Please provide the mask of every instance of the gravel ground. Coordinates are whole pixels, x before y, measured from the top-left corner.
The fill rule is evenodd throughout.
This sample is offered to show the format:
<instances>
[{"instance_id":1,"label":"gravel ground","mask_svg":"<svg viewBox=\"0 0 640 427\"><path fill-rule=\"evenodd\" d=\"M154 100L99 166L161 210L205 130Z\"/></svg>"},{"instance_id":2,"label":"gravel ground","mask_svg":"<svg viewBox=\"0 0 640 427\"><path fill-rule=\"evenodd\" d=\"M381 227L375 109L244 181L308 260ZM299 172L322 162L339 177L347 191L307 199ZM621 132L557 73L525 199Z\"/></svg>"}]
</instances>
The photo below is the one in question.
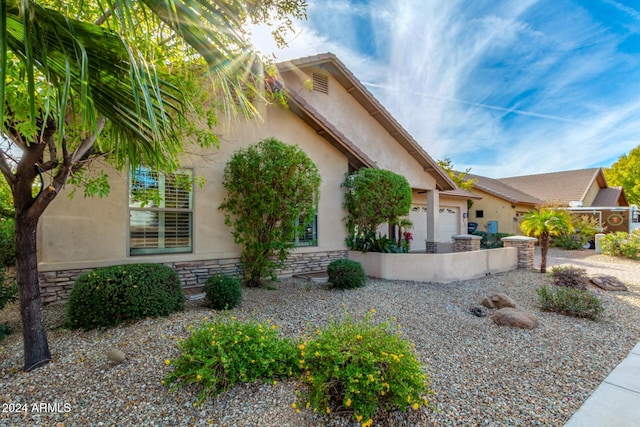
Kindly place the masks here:
<instances>
[{"instance_id":1,"label":"gravel ground","mask_svg":"<svg viewBox=\"0 0 640 427\"><path fill-rule=\"evenodd\" d=\"M562 426L617 364L623 360L640 338L640 263L596 255L591 251L555 251L549 255L565 258L556 262L589 261L590 274L608 268L618 272L631 291L626 293L602 293L607 315L597 322L541 312L535 308L535 288L550 279L534 270L519 270L478 279L447 284L370 280L363 289L341 292L300 279L288 279L274 285L277 289L245 289L243 303L232 312L237 318L268 319L280 325L283 335L298 337L308 328L327 324L330 317L340 318L345 310L356 319L375 308L374 320L385 321L395 317L407 338L414 342L419 359L425 364L436 394L432 400L438 408L387 414L376 418L374 426ZM33 372L23 374L21 333L12 334L0 344L0 426L261 426L354 426L347 414L317 415L306 410L297 415L292 407L298 382L291 380L274 385L259 383L240 385L196 408L197 389L188 388L169 394L160 381L172 369L162 362L177 356L176 340L187 336L187 327L220 315L192 302L185 311L164 319L147 319L128 326L101 331L71 331L60 328L64 314L64 306L48 306L45 311L54 362ZM493 293L504 292L537 316L540 326L530 331L495 326L489 318L478 318L468 313L468 307ZM8 321L16 330L20 325L15 304L0 311L0 323ZM107 360L106 351L114 346L125 352L127 359L120 366ZM12 404L28 405L25 412L7 412L16 409ZM49 404L49 408L39 408L41 403Z\"/></svg>"}]
</instances>

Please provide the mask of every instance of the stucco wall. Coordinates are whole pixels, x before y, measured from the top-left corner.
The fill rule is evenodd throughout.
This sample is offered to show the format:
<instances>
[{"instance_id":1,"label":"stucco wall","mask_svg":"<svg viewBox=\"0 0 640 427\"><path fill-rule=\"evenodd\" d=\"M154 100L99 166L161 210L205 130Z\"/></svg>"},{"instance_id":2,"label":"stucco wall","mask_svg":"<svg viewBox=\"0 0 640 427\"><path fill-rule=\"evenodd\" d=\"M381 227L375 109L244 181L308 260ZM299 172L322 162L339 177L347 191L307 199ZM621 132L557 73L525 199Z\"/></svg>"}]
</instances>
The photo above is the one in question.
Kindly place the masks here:
<instances>
[{"instance_id":1,"label":"stucco wall","mask_svg":"<svg viewBox=\"0 0 640 427\"><path fill-rule=\"evenodd\" d=\"M589 188L583 200L583 206L592 206L592 205L600 190L600 186L598 184L597 180L595 180Z\"/></svg>"},{"instance_id":2,"label":"stucco wall","mask_svg":"<svg viewBox=\"0 0 640 427\"><path fill-rule=\"evenodd\" d=\"M474 200L474 204L469 210L469 221L478 222L478 231L487 231L487 225L489 221L498 221L498 232L502 233L517 234L522 234L519 228L521 218L518 214L527 212L534 209L532 207L518 204L513 205L508 201L477 189L472 190L483 197L481 200ZM476 218L476 210L482 210L484 214L484 218Z\"/></svg>"},{"instance_id":3,"label":"stucco wall","mask_svg":"<svg viewBox=\"0 0 640 427\"><path fill-rule=\"evenodd\" d=\"M360 262L368 276L393 280L404 280L445 283L482 277L488 274L518 269L518 252L515 247L504 248L455 253L437 254L428 254L416 253L402 254L364 253L356 251L348 251L349 259Z\"/></svg>"},{"instance_id":4,"label":"stucco wall","mask_svg":"<svg viewBox=\"0 0 640 427\"><path fill-rule=\"evenodd\" d=\"M393 171L406 177L413 188L428 189L435 189L435 179L424 171L423 167L405 150L400 146L384 127L380 125L372 114L364 109L342 85L325 70L317 68L304 71L291 71L283 74L290 90L295 92L309 102L320 114L326 118L362 151L375 161L378 167ZM303 87L305 81L311 79L314 72L328 77L329 94L309 90Z\"/></svg>"},{"instance_id":5,"label":"stucco wall","mask_svg":"<svg viewBox=\"0 0 640 427\"><path fill-rule=\"evenodd\" d=\"M193 168L195 175L200 176L206 181L204 187L194 186L193 253L186 254L129 256L128 239L128 187L126 175L107 168L112 193L106 198L83 198L80 190L72 200L67 199L68 189L58 195L42 217L39 226L39 267L41 271L66 270L125 263L178 261L182 262L207 259L220 259L238 257L241 249L232 241L231 229L224 224L223 213L217 209L226 194L221 183L225 164L235 151L269 137L275 137L287 143L299 145L317 165L322 177L318 218L318 246L296 248L297 253L324 251L345 250L346 230L342 221L346 211L342 210L343 192L340 186L348 169L347 159L336 149L309 128L296 116L287 110L279 107L268 108L265 122L242 123L232 128L222 129L220 149L198 150L194 149L192 154L184 158L183 167Z\"/></svg>"}]
</instances>

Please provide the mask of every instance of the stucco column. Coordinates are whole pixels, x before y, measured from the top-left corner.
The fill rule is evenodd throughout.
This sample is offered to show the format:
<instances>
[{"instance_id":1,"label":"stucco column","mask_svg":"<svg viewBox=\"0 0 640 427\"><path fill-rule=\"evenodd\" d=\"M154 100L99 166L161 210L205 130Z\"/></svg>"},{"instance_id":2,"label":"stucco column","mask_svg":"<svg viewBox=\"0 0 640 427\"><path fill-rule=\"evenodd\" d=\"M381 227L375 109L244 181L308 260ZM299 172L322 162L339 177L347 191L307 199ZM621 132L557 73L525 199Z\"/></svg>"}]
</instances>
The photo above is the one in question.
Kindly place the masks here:
<instances>
[{"instance_id":1,"label":"stucco column","mask_svg":"<svg viewBox=\"0 0 640 427\"><path fill-rule=\"evenodd\" d=\"M439 240L439 190L434 189L427 191L427 234L426 249L427 253L437 253L437 243Z\"/></svg>"},{"instance_id":2,"label":"stucco column","mask_svg":"<svg viewBox=\"0 0 640 427\"><path fill-rule=\"evenodd\" d=\"M511 236L509 237L505 237L501 239L504 244L504 247L515 247L518 251L518 268L525 268L529 269L534 267L534 258L535 244L538 240L536 238L523 236Z\"/></svg>"}]
</instances>

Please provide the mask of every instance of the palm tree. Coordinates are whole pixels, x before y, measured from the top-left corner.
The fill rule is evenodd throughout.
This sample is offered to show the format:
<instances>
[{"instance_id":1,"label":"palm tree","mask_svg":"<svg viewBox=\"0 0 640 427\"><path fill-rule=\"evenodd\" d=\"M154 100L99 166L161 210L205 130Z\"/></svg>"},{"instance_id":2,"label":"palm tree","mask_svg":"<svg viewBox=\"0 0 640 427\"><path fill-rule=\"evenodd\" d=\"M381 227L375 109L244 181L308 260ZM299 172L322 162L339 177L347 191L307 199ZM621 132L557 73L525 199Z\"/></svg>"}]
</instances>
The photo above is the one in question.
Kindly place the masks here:
<instances>
[{"instance_id":1,"label":"palm tree","mask_svg":"<svg viewBox=\"0 0 640 427\"><path fill-rule=\"evenodd\" d=\"M105 160L120 169L145 164L161 170L175 169L184 148L180 130L188 101L177 87L168 83L171 60L175 60L175 68L201 60L221 96L215 106L232 113L238 104L247 113L255 112L250 100L256 94L261 73L243 27L246 22L265 22L281 18L290 25L289 17L304 17L304 0L208 0L95 0L66 4L53 0L3 0L0 6L0 171L11 188L15 209L16 279L18 284L24 343L24 368L27 372L51 361L42 312L36 253L36 234L39 218L69 180L87 184L87 188L101 195L109 190L105 180L93 180L82 172L96 159ZM275 32L287 30L280 25Z\"/></svg>"},{"instance_id":2,"label":"palm tree","mask_svg":"<svg viewBox=\"0 0 640 427\"><path fill-rule=\"evenodd\" d=\"M532 235L539 238L541 253L541 260L540 273L546 273L546 260L551 237L573 232L573 228L571 215L562 210L544 208L537 211L532 211L526 214L520 226L521 230L527 235Z\"/></svg>"}]
</instances>

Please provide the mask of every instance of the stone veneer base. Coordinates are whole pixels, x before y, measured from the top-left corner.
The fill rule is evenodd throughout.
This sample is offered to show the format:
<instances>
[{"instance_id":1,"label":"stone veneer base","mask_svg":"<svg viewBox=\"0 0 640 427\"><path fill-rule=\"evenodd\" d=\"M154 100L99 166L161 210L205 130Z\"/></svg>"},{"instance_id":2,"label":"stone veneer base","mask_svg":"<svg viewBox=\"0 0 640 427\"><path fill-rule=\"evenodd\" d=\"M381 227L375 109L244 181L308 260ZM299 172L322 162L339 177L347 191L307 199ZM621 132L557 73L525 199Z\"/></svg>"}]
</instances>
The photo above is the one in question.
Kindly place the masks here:
<instances>
[{"instance_id":1,"label":"stone veneer base","mask_svg":"<svg viewBox=\"0 0 640 427\"><path fill-rule=\"evenodd\" d=\"M240 258L228 258L226 259L218 259L178 262L164 262L164 264L174 269L178 274L185 288L203 286L209 276L220 274L227 275L241 275L242 270ZM276 272L279 277L287 277L297 274L326 271L327 267L332 260L347 258L347 250L337 250L308 253L295 253L290 255L284 267ZM68 298L76 278L87 272L93 270L93 268L82 269L65 270L41 272L39 278L42 297L45 304L64 301Z\"/></svg>"}]
</instances>

